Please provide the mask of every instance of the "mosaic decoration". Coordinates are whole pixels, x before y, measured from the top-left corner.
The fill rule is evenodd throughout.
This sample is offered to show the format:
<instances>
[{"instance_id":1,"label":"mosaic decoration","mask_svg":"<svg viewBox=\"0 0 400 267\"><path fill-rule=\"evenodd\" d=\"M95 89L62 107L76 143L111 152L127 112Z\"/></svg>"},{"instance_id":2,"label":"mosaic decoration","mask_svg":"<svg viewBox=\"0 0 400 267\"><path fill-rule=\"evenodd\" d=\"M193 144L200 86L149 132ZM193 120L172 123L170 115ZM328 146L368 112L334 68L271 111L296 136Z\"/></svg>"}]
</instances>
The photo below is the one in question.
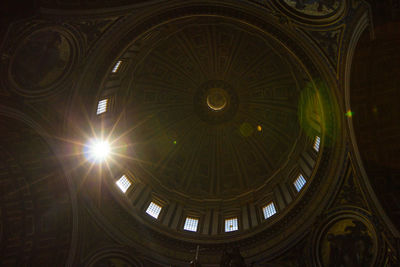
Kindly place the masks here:
<instances>
[{"instance_id":1,"label":"mosaic decoration","mask_svg":"<svg viewBox=\"0 0 400 267\"><path fill-rule=\"evenodd\" d=\"M337 11L340 6L340 2L337 0L284 0L285 3L291 7L302 13L307 15L318 16L323 16L330 15L336 11Z\"/></svg>"},{"instance_id":2,"label":"mosaic decoration","mask_svg":"<svg viewBox=\"0 0 400 267\"><path fill-rule=\"evenodd\" d=\"M323 266L330 266L334 267L347 266L372 266L373 260L373 254L376 249L371 232L364 223L356 219L344 219L336 222L329 228L323 236L320 251L320 255Z\"/></svg>"},{"instance_id":3,"label":"mosaic decoration","mask_svg":"<svg viewBox=\"0 0 400 267\"><path fill-rule=\"evenodd\" d=\"M40 31L28 37L22 45L17 49L16 54L11 66L11 74L13 79L18 86L24 88L24 90L39 90L53 84L62 77L70 62L71 51L71 47L67 39L60 33L56 31Z\"/></svg>"}]
</instances>

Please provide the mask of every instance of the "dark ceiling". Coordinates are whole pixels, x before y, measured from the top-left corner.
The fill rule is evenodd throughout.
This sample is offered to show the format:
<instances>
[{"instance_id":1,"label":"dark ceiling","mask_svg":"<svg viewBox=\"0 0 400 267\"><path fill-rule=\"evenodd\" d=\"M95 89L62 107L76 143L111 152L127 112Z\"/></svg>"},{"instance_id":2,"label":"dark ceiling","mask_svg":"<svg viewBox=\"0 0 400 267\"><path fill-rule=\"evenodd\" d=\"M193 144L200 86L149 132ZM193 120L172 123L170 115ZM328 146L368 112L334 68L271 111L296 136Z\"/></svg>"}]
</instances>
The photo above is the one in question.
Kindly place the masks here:
<instances>
[{"instance_id":1,"label":"dark ceiling","mask_svg":"<svg viewBox=\"0 0 400 267\"><path fill-rule=\"evenodd\" d=\"M295 157L294 146L299 143L300 129L298 118L298 101L303 81L286 51L282 49L270 38L250 29L243 24L228 20L199 17L169 24L148 34L158 33L158 41L150 44L148 49L141 51L144 56L133 63L124 74L131 80L129 87L130 95L127 101L126 124L135 128L131 132L130 140L135 140L134 156L143 162L142 167L151 174L137 174L145 180L156 180L172 192L176 190L187 197L194 198L231 198L259 188L270 180L273 175L280 182L280 175L275 175L278 169L284 169L289 158ZM226 93L227 106L218 111L212 110L207 104L207 96L219 88Z\"/></svg>"},{"instance_id":2,"label":"dark ceiling","mask_svg":"<svg viewBox=\"0 0 400 267\"><path fill-rule=\"evenodd\" d=\"M127 97L126 122L128 128L137 121L145 121L132 132L129 138L143 141L134 152L145 162L142 166L154 183L159 183L168 190L200 197L229 197L259 188L292 156L299 137L298 107L299 91L304 86L286 53L278 50L263 35L242 30L245 26L223 21L196 21L197 27L186 21L184 25L175 24L169 33L151 46L139 64L130 67L129 88L140 88L145 90ZM1 187L0 231L1 257L10 265L23 265L28 262L37 265L54 264L66 261L71 243L72 209L65 177L53 151L49 147L46 139L30 127L15 120L0 118L0 163ZM370 40L370 32L365 32L359 41L354 59L351 82L351 105L354 113L353 120L359 150L368 175L378 198L396 226L400 225L400 123L400 52L399 1L372 1L376 40ZM143 1L24 1L24 5L8 0L0 3L0 41L5 41L4 36L11 23L37 14L40 8L64 10L86 10L127 5ZM208 91L222 87L229 101L228 108L215 120L205 105ZM49 102L46 123L56 114L58 119L65 115L61 112L68 103L62 96ZM28 112L28 106L23 98L13 94L6 103ZM280 90L259 90L260 85L284 85ZM64 126L60 119L58 125L54 125L57 130ZM159 85L172 89L165 93ZM261 69L266 76L256 76Z\"/></svg>"},{"instance_id":3,"label":"dark ceiling","mask_svg":"<svg viewBox=\"0 0 400 267\"><path fill-rule=\"evenodd\" d=\"M369 31L365 32L358 43L352 68L351 97L351 104L354 114L352 118L357 137L357 144L364 162L365 168L377 195L386 210L396 225L400 225L400 199L399 195L400 189L400 107L399 103L400 99L400 22L388 16L385 21L381 16L379 23L374 30L376 39L371 40Z\"/></svg>"},{"instance_id":4,"label":"dark ceiling","mask_svg":"<svg viewBox=\"0 0 400 267\"><path fill-rule=\"evenodd\" d=\"M0 117L0 137L2 141L0 145L0 238L1 250L0 257L2 266L23 266L30 265L36 266L51 265L55 266L60 262L66 262L71 244L72 224L72 208L67 182L62 170L48 144L36 131L22 123L13 120Z\"/></svg>"}]
</instances>

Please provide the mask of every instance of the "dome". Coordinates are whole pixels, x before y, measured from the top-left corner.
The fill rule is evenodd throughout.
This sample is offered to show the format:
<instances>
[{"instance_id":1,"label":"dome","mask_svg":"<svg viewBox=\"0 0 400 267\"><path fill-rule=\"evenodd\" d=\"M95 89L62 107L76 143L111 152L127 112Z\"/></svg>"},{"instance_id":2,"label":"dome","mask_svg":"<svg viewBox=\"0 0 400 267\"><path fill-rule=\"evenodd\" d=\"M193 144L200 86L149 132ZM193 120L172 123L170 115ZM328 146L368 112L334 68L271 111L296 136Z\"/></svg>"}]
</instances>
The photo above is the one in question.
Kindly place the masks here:
<instances>
[{"instance_id":1,"label":"dome","mask_svg":"<svg viewBox=\"0 0 400 267\"><path fill-rule=\"evenodd\" d=\"M297 157L304 144L297 115L300 87L303 82L299 70L288 53L274 40L261 32L242 23L226 18L195 17L174 21L146 33L145 37L157 34L157 39L149 43L140 38L129 47L141 45L144 50L137 59L128 61L123 76L128 76L125 89L127 95L122 104L125 110L125 124L131 128L127 134L134 145L129 156L138 159L127 166L136 178L186 201L225 201L239 198L267 187L271 190L274 184L281 180L280 173L288 167L288 162Z\"/></svg>"},{"instance_id":2,"label":"dome","mask_svg":"<svg viewBox=\"0 0 400 267\"><path fill-rule=\"evenodd\" d=\"M399 216L396 193L397 160L396 131L393 119L396 115L396 86L394 53L399 37L397 23L377 26L400 14L392 0L376 4L367 1L229 0L145 1L141 0L55 1L38 0L23 11L13 2L14 9L6 12L1 51L0 158L0 181L1 187L0 224L1 265L98 266L227 266L370 266L397 265L398 259L395 254ZM367 30L372 18L377 32L373 41Z\"/></svg>"},{"instance_id":3,"label":"dome","mask_svg":"<svg viewBox=\"0 0 400 267\"><path fill-rule=\"evenodd\" d=\"M93 105L97 107L97 117L92 120L96 127L115 141L114 161L107 163L111 177L105 179L113 198L119 204L110 210L122 208L127 215L125 223L132 224L135 219L157 235L203 244L220 244L248 238L269 228L294 207L313 183L324 141L322 119L323 111L318 92L326 88L312 63L305 58L301 48L294 43L289 48L285 33L270 21L261 22L258 18L235 8L202 7L190 6L162 12L148 21L144 18L139 22L135 20L121 22L116 42L108 44L101 56L93 58L104 63L92 61L97 72L88 72L87 87L99 88ZM104 113L104 101L108 101L108 110ZM89 79L92 73L101 78ZM330 110L332 102L323 108ZM94 95L86 95L93 100Z\"/></svg>"}]
</instances>

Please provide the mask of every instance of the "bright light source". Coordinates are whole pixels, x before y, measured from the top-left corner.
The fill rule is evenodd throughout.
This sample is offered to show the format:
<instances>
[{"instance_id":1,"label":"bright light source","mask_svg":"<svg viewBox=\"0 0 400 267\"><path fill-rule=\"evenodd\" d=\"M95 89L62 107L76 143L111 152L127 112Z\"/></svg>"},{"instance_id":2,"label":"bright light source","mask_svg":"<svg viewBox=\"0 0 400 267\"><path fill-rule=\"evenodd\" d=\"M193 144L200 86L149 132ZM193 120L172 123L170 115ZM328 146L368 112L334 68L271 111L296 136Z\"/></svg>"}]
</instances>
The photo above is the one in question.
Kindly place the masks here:
<instances>
[{"instance_id":1,"label":"bright light source","mask_svg":"<svg viewBox=\"0 0 400 267\"><path fill-rule=\"evenodd\" d=\"M262 210L263 210L264 218L266 219L274 215L275 213L276 215L276 210L275 206L273 202L269 203L268 205L264 206Z\"/></svg>"},{"instance_id":2,"label":"bright light source","mask_svg":"<svg viewBox=\"0 0 400 267\"><path fill-rule=\"evenodd\" d=\"M153 218L157 219L161 211L162 207L153 202L151 202L148 207L146 211L146 213L153 217Z\"/></svg>"},{"instance_id":3,"label":"bright light source","mask_svg":"<svg viewBox=\"0 0 400 267\"><path fill-rule=\"evenodd\" d=\"M95 114L99 115L106 112L107 111L108 103L108 99L103 99L98 102L97 113Z\"/></svg>"},{"instance_id":4,"label":"bright light source","mask_svg":"<svg viewBox=\"0 0 400 267\"><path fill-rule=\"evenodd\" d=\"M117 62L114 66L112 70L112 73L116 73L118 70L122 62L121 60Z\"/></svg>"},{"instance_id":5,"label":"bright light source","mask_svg":"<svg viewBox=\"0 0 400 267\"><path fill-rule=\"evenodd\" d=\"M230 232L238 230L238 220L235 216L235 218L225 219L225 232Z\"/></svg>"},{"instance_id":6,"label":"bright light source","mask_svg":"<svg viewBox=\"0 0 400 267\"><path fill-rule=\"evenodd\" d=\"M126 192L131 185L131 183L128 178L124 175L122 175L120 179L116 182L117 185L123 193L127 193Z\"/></svg>"},{"instance_id":7,"label":"bright light source","mask_svg":"<svg viewBox=\"0 0 400 267\"><path fill-rule=\"evenodd\" d=\"M313 147L316 152L318 152L320 147L320 137L318 136L317 135L314 142L314 146Z\"/></svg>"},{"instance_id":8,"label":"bright light source","mask_svg":"<svg viewBox=\"0 0 400 267\"><path fill-rule=\"evenodd\" d=\"M88 147L87 145L87 150L86 154L88 159L92 161L100 162L105 160L107 159L109 155L111 150L110 146L108 142L104 140L95 139L90 141Z\"/></svg>"},{"instance_id":9,"label":"bright light source","mask_svg":"<svg viewBox=\"0 0 400 267\"><path fill-rule=\"evenodd\" d=\"M299 174L299 175L295 181L293 183L297 191L300 192L300 191L306 183L306 181L303 175L301 174Z\"/></svg>"},{"instance_id":10,"label":"bright light source","mask_svg":"<svg viewBox=\"0 0 400 267\"><path fill-rule=\"evenodd\" d=\"M198 223L199 220L195 218L187 217L184 225L184 230L195 232L197 231Z\"/></svg>"}]
</instances>

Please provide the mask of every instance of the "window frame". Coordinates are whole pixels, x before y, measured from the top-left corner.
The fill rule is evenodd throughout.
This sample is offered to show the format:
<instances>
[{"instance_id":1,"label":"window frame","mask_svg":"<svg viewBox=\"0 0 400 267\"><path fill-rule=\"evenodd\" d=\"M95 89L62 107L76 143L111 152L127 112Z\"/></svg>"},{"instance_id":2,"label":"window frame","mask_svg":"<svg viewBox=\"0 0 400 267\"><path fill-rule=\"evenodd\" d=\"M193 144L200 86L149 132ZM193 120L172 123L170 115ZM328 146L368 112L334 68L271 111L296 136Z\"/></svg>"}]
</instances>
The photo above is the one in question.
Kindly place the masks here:
<instances>
[{"instance_id":1,"label":"window frame","mask_svg":"<svg viewBox=\"0 0 400 267\"><path fill-rule=\"evenodd\" d=\"M240 230L239 225L240 221L239 223L239 216L231 216L229 217L225 217L224 220L224 233L229 233L236 232ZM231 230L227 231L227 222L230 220L235 221L236 218L236 225L237 229L233 230Z\"/></svg>"},{"instance_id":2,"label":"window frame","mask_svg":"<svg viewBox=\"0 0 400 267\"><path fill-rule=\"evenodd\" d=\"M109 112L110 102L110 98L108 97L104 97L100 99L102 100L97 101L96 115L99 116L101 116L108 112ZM100 106L105 100L105 105L101 107ZM101 110L105 109L104 110L104 111Z\"/></svg>"},{"instance_id":3,"label":"window frame","mask_svg":"<svg viewBox=\"0 0 400 267\"><path fill-rule=\"evenodd\" d=\"M118 59L113 66L111 70L111 74L117 74L120 70L123 63L123 60L122 59Z\"/></svg>"},{"instance_id":4,"label":"window frame","mask_svg":"<svg viewBox=\"0 0 400 267\"><path fill-rule=\"evenodd\" d=\"M123 174L116 180L118 181L115 181L115 183L120 190L123 194L127 194L127 192L129 192L133 187L133 181L127 176L129 175ZM125 178L129 183L128 187L127 187L124 192L123 190L119 184L118 184L121 179Z\"/></svg>"},{"instance_id":5,"label":"window frame","mask_svg":"<svg viewBox=\"0 0 400 267\"><path fill-rule=\"evenodd\" d=\"M184 220L182 229L186 232L197 233L199 232L200 226L200 218L196 216L187 215L186 217L185 215L185 220ZM197 221L196 228L196 230L195 231L191 230L185 229L186 225L186 223L188 219L195 220Z\"/></svg>"},{"instance_id":6,"label":"window frame","mask_svg":"<svg viewBox=\"0 0 400 267\"><path fill-rule=\"evenodd\" d=\"M304 175L300 172L292 182L292 184L296 193L296 194L301 192L306 185L308 181ZM299 180L301 176L304 181L304 183L302 184L300 189L298 189L296 185L298 180Z\"/></svg>"},{"instance_id":7,"label":"window frame","mask_svg":"<svg viewBox=\"0 0 400 267\"><path fill-rule=\"evenodd\" d=\"M158 202L154 200L151 200L148 204L146 208L145 209L145 213L153 219L158 220L160 220L161 214L163 210L164 206L162 205ZM154 204L154 205L159 207L160 209L157 215L157 217L155 217L147 211L149 210L149 209L152 204Z\"/></svg>"},{"instance_id":8,"label":"window frame","mask_svg":"<svg viewBox=\"0 0 400 267\"><path fill-rule=\"evenodd\" d=\"M115 101L115 94L113 93L107 93L109 94L105 94L99 97L97 103L95 112L95 116L98 118L102 118L110 116L114 111ZM106 107L106 111L99 114L97 113L98 109L99 102L107 99L108 101Z\"/></svg>"},{"instance_id":9,"label":"window frame","mask_svg":"<svg viewBox=\"0 0 400 267\"><path fill-rule=\"evenodd\" d=\"M264 220L268 220L269 219L278 213L278 210L276 205L274 201L272 200L268 202L266 203L268 204L266 204L261 207L262 215ZM266 218L266 214L264 210L269 206L272 205L273 205L274 213L271 215L267 217Z\"/></svg>"},{"instance_id":10,"label":"window frame","mask_svg":"<svg viewBox=\"0 0 400 267\"><path fill-rule=\"evenodd\" d=\"M320 150L321 140L320 136L316 135L314 141L313 145L313 149L317 154Z\"/></svg>"}]
</instances>

